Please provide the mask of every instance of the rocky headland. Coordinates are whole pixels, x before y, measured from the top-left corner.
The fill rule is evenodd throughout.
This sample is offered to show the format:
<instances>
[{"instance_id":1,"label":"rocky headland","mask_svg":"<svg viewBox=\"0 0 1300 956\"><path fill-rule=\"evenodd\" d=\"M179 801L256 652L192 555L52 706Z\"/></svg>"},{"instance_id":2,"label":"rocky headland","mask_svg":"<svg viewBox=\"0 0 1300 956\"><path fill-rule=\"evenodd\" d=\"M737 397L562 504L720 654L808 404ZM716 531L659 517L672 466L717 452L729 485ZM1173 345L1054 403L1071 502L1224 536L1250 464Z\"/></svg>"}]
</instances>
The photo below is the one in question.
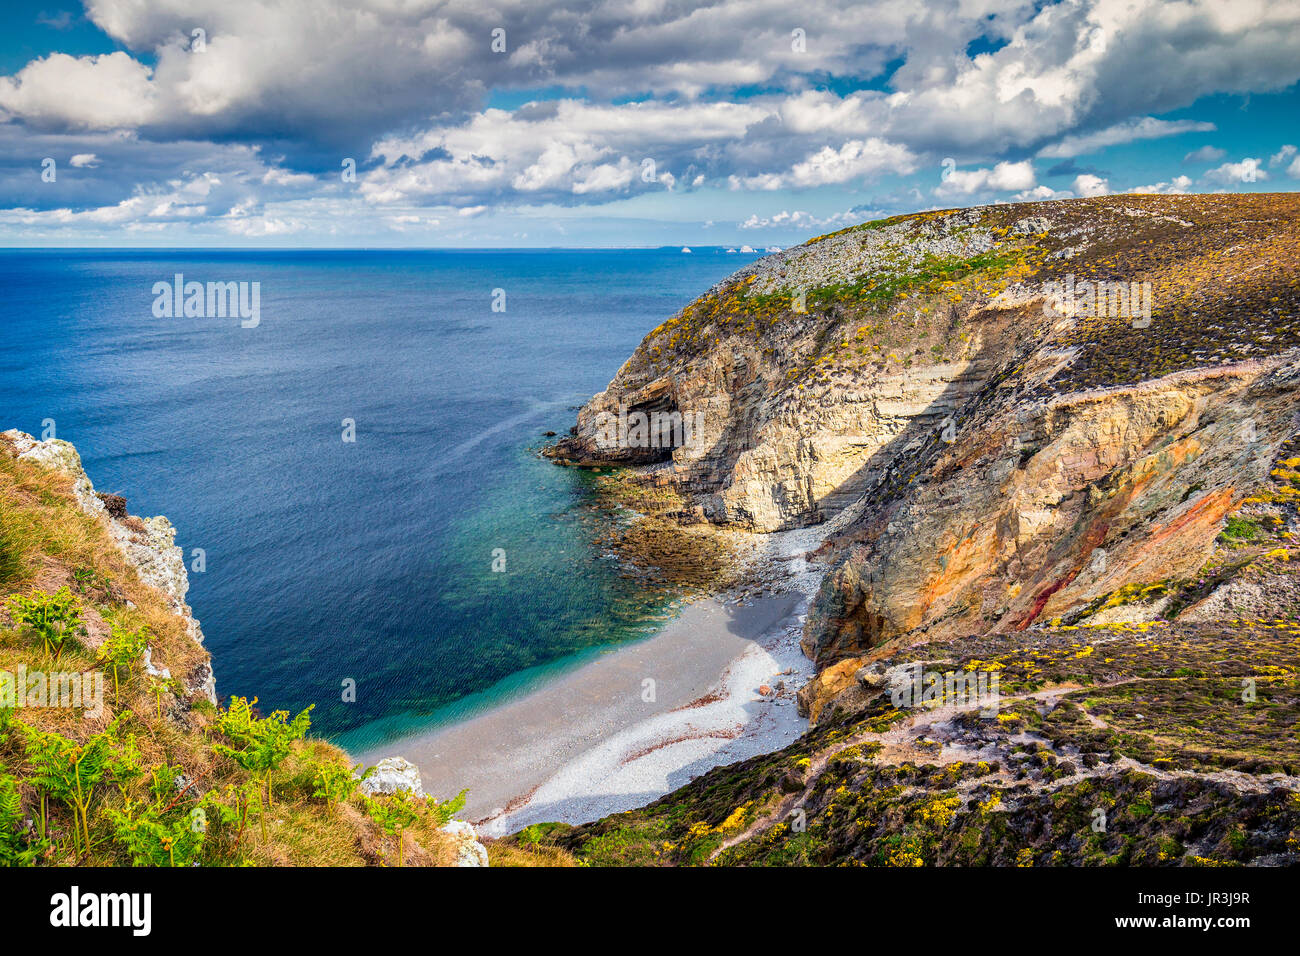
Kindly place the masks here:
<instances>
[{"instance_id":1,"label":"rocky headland","mask_svg":"<svg viewBox=\"0 0 1300 956\"><path fill-rule=\"evenodd\" d=\"M1294 864L1300 853L1300 682L1300 605L1294 572L1299 515L1300 199L1293 194L1112 197L928 212L855 226L767 257L739 271L654 330L548 454L562 465L622 469L622 479L680 501L668 517L681 524L765 532L816 525L821 543L809 553L829 569L807 617L802 642L818 673L798 694L811 731L783 751L712 771L645 808L576 828L536 825L524 835L598 863L1116 864ZM612 440L608 425L640 413L695 422L693 440L667 444ZM995 676L997 707L963 694L963 685L987 689Z\"/></svg>"}]
</instances>

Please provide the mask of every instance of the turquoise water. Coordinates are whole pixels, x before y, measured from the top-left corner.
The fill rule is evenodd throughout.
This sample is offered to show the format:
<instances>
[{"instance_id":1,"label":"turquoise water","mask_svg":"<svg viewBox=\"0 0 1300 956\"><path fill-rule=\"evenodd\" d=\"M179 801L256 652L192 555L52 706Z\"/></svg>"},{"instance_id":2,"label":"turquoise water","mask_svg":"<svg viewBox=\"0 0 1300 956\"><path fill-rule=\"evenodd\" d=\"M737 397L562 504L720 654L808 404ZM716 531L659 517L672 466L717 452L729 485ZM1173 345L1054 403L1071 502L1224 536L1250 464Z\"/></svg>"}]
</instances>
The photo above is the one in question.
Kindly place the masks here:
<instances>
[{"instance_id":1,"label":"turquoise water","mask_svg":"<svg viewBox=\"0 0 1300 956\"><path fill-rule=\"evenodd\" d=\"M699 249L691 256L668 250L401 252L0 251L0 425L39 434L51 418L58 436L75 443L98 490L124 494L133 513L171 517L187 555L202 547L207 570L191 574L190 602L205 629L221 696L256 695L264 709L315 706L314 728L359 748L460 715L653 628L664 599L626 578L592 541L607 518L593 502L583 475L537 457L544 430L567 431L578 405L604 386L650 328L753 257ZM155 318L153 285L180 272L189 280L260 283L260 323L244 329L236 318ZM492 311L494 289L505 289L506 311ZM355 421L356 442L343 442L344 418ZM356 701L344 701L347 681L355 681Z\"/></svg>"}]
</instances>

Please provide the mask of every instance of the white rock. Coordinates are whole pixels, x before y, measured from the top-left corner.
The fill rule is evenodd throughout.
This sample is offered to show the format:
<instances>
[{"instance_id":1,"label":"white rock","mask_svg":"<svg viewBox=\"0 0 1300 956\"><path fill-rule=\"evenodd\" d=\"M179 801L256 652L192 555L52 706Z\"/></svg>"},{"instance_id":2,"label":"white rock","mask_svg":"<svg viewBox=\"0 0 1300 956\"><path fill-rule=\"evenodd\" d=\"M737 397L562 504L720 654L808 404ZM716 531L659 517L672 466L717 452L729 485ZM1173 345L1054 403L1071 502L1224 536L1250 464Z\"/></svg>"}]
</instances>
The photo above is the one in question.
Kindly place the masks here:
<instances>
[{"instance_id":1,"label":"white rock","mask_svg":"<svg viewBox=\"0 0 1300 956\"><path fill-rule=\"evenodd\" d=\"M145 671L148 676L165 679L171 679L171 674L169 668L165 667L159 668L155 667L152 661L152 649L146 645L143 654L143 662Z\"/></svg>"},{"instance_id":2,"label":"white rock","mask_svg":"<svg viewBox=\"0 0 1300 956\"><path fill-rule=\"evenodd\" d=\"M473 825L467 822L453 820L440 830L452 837L456 844L456 859L453 865L457 867L489 867L488 855L485 847L477 841L477 835Z\"/></svg>"},{"instance_id":3,"label":"white rock","mask_svg":"<svg viewBox=\"0 0 1300 956\"><path fill-rule=\"evenodd\" d=\"M474 827L471 823L464 821L454 820L441 828L442 832L461 838L465 838L473 840L477 840L477 834Z\"/></svg>"},{"instance_id":4,"label":"white rock","mask_svg":"<svg viewBox=\"0 0 1300 956\"><path fill-rule=\"evenodd\" d=\"M425 797L420 771L417 766L401 757L389 757L383 759L377 764L373 773L359 784L359 791L366 796L390 795L400 791L406 791L417 797Z\"/></svg>"}]
</instances>

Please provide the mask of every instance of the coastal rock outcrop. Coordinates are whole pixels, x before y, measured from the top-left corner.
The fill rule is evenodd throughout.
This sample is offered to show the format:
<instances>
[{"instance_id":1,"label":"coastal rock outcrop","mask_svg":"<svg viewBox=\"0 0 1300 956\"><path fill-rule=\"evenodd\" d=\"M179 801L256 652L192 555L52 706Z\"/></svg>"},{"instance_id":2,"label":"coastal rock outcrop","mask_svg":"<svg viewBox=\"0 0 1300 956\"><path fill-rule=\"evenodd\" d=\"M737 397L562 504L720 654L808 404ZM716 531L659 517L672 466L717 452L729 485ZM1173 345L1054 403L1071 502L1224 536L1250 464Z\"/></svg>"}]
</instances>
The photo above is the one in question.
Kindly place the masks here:
<instances>
[{"instance_id":1,"label":"coastal rock outcrop","mask_svg":"<svg viewBox=\"0 0 1300 956\"><path fill-rule=\"evenodd\" d=\"M118 496L98 495L72 443L57 439L39 440L18 430L9 430L0 434L11 446L19 459L61 472L71 478L73 495L84 512L104 523L113 541L144 582L165 596L172 611L183 620L187 633L195 645L202 649L205 640L200 625L185 600L189 586L183 550L175 544L176 530L165 516L142 518L125 513L125 501ZM213 704L217 702L214 676L208 656L204 653L183 678L186 695L197 695ZM105 505L104 497L112 500L113 508Z\"/></svg>"},{"instance_id":2,"label":"coastal rock outcrop","mask_svg":"<svg viewBox=\"0 0 1300 956\"><path fill-rule=\"evenodd\" d=\"M358 792L367 797L388 796L401 792L405 792L420 799L426 798L419 767L402 757L389 757L380 760L358 785ZM478 840L478 834L472 824L464 821L453 820L439 829L450 839L453 865L457 867L485 867L489 865L487 849Z\"/></svg>"},{"instance_id":3,"label":"coastal rock outcrop","mask_svg":"<svg viewBox=\"0 0 1300 956\"><path fill-rule=\"evenodd\" d=\"M1001 410L969 425L969 438L936 448L926 478L874 509L873 518L843 536L847 556L826 582L804 639L805 651L818 662L832 661L913 633L937 640L965 633L1018 630L1049 620L1076 621L1092 602L1128 585L1190 579L1205 563L1227 515L1267 479L1281 445L1294 434L1300 359L1290 355L1173 375L1137 385L1085 391L1040 402L1007 402ZM1095 623L1133 618L1111 611Z\"/></svg>"},{"instance_id":4,"label":"coastal rock outcrop","mask_svg":"<svg viewBox=\"0 0 1300 956\"><path fill-rule=\"evenodd\" d=\"M1292 196L1227 197L1123 197L924 213L842 230L748 265L650 333L604 391L580 410L574 432L547 452L560 463L629 465L630 480L677 489L697 515L761 532L826 521L823 554L832 565L805 625L804 651L822 667L891 644L1089 619L1097 623L1152 619L1164 611L1166 597L1132 598L1123 589L1165 589L1198 576L1225 522L1267 479L1283 443L1293 434L1300 332L1294 280L1298 201ZM625 421L637 413L681 416L698 427L648 465L629 451Z\"/></svg>"},{"instance_id":5,"label":"coastal rock outcrop","mask_svg":"<svg viewBox=\"0 0 1300 956\"><path fill-rule=\"evenodd\" d=\"M448 835L453 841L455 857L454 867L488 867L489 863L487 850L478 840L477 833L473 825L467 822L455 820L441 828L441 832Z\"/></svg>"},{"instance_id":6,"label":"coastal rock outcrop","mask_svg":"<svg viewBox=\"0 0 1300 956\"><path fill-rule=\"evenodd\" d=\"M401 757L389 757L380 760L358 786L358 791L366 796L385 796L404 791L421 798L426 796L419 768L414 764Z\"/></svg>"}]
</instances>

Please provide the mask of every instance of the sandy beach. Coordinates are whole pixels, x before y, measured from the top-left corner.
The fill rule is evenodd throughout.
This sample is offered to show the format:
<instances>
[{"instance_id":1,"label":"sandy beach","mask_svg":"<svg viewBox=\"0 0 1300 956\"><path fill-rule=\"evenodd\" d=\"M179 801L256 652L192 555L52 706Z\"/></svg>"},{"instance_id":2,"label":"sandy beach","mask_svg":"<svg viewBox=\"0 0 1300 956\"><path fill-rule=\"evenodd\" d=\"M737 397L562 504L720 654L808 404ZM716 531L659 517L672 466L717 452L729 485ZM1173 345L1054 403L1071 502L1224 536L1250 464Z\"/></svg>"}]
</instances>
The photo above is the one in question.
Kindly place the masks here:
<instances>
[{"instance_id":1,"label":"sandy beach","mask_svg":"<svg viewBox=\"0 0 1300 956\"><path fill-rule=\"evenodd\" d=\"M584 822L612 812L641 806L711 768L777 749L796 739L807 723L795 713L794 693L813 673L798 646L807 600L819 575L797 558L785 566L783 582L752 599L726 595L696 600L654 637L613 650L519 698L460 723L388 744L360 756L368 765L385 756L399 755L419 765L427 791L441 797L469 787L465 818L481 825L488 835L501 835L538 821ZM805 531L769 536L762 551L781 559L804 552L811 539ZM759 695L764 684L773 692Z\"/></svg>"}]
</instances>

